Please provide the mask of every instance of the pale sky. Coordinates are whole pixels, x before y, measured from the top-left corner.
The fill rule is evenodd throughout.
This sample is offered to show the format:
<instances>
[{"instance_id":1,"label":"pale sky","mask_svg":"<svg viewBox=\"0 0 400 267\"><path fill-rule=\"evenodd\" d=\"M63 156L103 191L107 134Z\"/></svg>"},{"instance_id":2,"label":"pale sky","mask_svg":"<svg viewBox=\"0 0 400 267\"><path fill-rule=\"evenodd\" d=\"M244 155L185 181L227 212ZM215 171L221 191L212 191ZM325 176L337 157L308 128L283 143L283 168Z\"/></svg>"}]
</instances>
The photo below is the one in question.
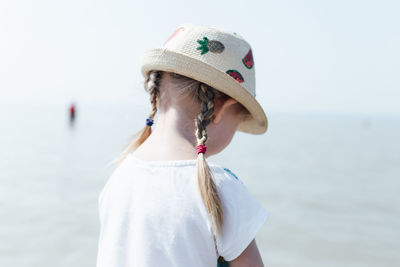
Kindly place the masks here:
<instances>
[{"instance_id":1,"label":"pale sky","mask_svg":"<svg viewBox=\"0 0 400 267\"><path fill-rule=\"evenodd\" d=\"M65 104L74 99L81 104L92 103L137 104L149 101L143 90L139 64L140 53L146 48L161 46L181 23L190 23L214 26L237 32L252 44L256 69L257 96L266 111L309 111L400 114L400 1L337 0L333 1L307 0L243 1L211 1L207 0L185 1L126 1L116 0L110 1L74 0L64 1L44 0L0 0L0 103L34 103Z\"/></svg>"}]
</instances>

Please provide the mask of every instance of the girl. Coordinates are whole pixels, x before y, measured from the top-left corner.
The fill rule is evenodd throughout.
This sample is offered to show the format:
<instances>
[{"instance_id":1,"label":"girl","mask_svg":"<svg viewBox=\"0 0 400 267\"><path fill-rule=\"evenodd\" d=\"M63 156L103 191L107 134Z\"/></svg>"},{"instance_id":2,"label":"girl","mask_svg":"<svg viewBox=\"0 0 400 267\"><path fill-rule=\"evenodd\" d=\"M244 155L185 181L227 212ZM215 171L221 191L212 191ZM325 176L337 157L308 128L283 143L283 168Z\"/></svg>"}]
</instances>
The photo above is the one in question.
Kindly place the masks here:
<instances>
[{"instance_id":1,"label":"girl","mask_svg":"<svg viewBox=\"0 0 400 267\"><path fill-rule=\"evenodd\" d=\"M143 130L139 132L123 154L121 163L110 178L99 196L100 219L101 227L97 263L97 267L131 267L178 266L204 267L228 264L233 267L263 266L255 240L255 235L266 220L267 212L249 193L243 183L228 169L212 163L207 163L206 158L223 150L230 142L236 130L256 134L264 133L267 128L267 119L263 110L255 98L255 76L252 52L248 43L237 34L214 28L185 24L177 29L162 48L147 50L142 55L142 73L146 79L145 88L150 94L151 110ZM155 123L156 112L158 116Z\"/></svg>"}]
</instances>

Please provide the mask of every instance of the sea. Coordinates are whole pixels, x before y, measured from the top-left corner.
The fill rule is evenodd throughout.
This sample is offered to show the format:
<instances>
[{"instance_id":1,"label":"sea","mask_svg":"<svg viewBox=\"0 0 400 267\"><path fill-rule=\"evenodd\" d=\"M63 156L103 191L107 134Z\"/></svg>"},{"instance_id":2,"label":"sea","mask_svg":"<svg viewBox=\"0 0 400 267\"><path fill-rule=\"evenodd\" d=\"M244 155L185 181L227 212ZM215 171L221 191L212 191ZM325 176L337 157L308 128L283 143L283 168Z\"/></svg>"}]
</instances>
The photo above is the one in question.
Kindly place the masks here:
<instances>
[{"instance_id":1,"label":"sea","mask_svg":"<svg viewBox=\"0 0 400 267\"><path fill-rule=\"evenodd\" d=\"M333 113L311 112L276 112L269 112L269 129L267 134L258 136L238 132L229 146L217 156L208 159L232 170L244 183L250 192L271 214L257 235L256 240L265 265L271 267L399 267L400 261L400 117L392 115ZM145 108L124 104L78 104L75 123L70 123L68 116L68 104L4 104L0 106L0 267L95 267L99 232L98 203L99 193L116 166L112 164L133 134L142 127L147 114Z\"/></svg>"}]
</instances>

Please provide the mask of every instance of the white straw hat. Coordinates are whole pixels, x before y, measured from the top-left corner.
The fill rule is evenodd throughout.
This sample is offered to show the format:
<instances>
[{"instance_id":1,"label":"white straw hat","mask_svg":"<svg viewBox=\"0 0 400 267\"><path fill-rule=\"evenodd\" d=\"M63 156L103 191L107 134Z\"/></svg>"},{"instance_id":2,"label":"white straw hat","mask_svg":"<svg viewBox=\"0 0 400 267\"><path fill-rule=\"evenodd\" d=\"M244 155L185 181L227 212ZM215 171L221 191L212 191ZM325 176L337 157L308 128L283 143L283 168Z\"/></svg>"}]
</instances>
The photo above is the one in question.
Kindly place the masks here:
<instances>
[{"instance_id":1,"label":"white straw hat","mask_svg":"<svg viewBox=\"0 0 400 267\"><path fill-rule=\"evenodd\" d=\"M150 70L157 70L177 73L194 79L209 85L235 99L248 109L252 118L241 123L237 130L254 134L263 134L267 129L268 123L267 118L261 106L255 98L255 70L251 47L242 37L235 33L215 28L188 24L183 24L175 32L167 41L162 48L149 49L144 51L141 58L141 70L143 75L146 76Z\"/></svg>"}]
</instances>

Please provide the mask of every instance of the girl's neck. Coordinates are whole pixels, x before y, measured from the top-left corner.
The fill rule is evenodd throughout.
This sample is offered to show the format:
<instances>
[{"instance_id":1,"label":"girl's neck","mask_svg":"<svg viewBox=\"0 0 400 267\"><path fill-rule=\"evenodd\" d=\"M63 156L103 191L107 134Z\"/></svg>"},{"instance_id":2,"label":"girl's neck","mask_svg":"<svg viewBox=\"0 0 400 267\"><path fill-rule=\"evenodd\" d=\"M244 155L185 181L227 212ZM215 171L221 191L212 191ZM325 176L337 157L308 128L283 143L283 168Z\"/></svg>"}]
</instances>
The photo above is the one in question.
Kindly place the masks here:
<instances>
[{"instance_id":1,"label":"girl's neck","mask_svg":"<svg viewBox=\"0 0 400 267\"><path fill-rule=\"evenodd\" d=\"M140 159L152 161L167 160L179 160L196 159L197 155L195 147L196 145L194 130L193 120L180 113L173 109L169 109L168 112L160 112L156 122L153 127L153 132L146 140L135 152L135 156Z\"/></svg>"}]
</instances>

